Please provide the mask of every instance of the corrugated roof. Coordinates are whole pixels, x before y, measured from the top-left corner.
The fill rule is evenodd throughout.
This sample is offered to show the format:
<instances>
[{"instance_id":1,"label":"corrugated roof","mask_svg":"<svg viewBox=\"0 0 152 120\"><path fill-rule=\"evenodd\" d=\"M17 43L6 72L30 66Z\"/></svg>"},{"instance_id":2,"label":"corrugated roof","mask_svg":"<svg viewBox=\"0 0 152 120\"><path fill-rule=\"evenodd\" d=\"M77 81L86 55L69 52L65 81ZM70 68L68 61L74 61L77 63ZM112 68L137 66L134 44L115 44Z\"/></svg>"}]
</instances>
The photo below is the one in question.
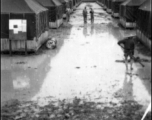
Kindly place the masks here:
<instances>
[{"instance_id":1,"label":"corrugated roof","mask_svg":"<svg viewBox=\"0 0 152 120\"><path fill-rule=\"evenodd\" d=\"M43 7L39 5L35 2L31 0L1 0L1 13L38 13L42 11L45 11L48 10Z\"/></svg>"},{"instance_id":2,"label":"corrugated roof","mask_svg":"<svg viewBox=\"0 0 152 120\"><path fill-rule=\"evenodd\" d=\"M151 4L152 6L151 0L147 0L147 1L143 3L143 4L139 9L146 11L151 11Z\"/></svg>"},{"instance_id":3,"label":"corrugated roof","mask_svg":"<svg viewBox=\"0 0 152 120\"><path fill-rule=\"evenodd\" d=\"M55 5L53 1L51 0L36 0L37 2L46 7L54 7Z\"/></svg>"}]
</instances>

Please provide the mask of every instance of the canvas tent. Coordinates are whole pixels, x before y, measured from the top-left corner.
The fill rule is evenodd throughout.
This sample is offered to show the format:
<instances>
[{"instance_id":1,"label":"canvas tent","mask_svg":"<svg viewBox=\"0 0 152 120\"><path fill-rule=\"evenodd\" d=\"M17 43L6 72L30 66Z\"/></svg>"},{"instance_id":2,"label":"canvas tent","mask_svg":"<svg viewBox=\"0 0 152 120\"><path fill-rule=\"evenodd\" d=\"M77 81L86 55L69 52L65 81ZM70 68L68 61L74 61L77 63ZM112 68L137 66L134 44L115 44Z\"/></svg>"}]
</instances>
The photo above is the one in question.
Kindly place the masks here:
<instances>
[{"instance_id":1,"label":"canvas tent","mask_svg":"<svg viewBox=\"0 0 152 120\"><path fill-rule=\"evenodd\" d=\"M152 21L151 17L152 13L151 8L151 0L147 0L138 10L137 25L137 35L151 50L151 42L152 38L151 33L151 19Z\"/></svg>"},{"instance_id":2,"label":"canvas tent","mask_svg":"<svg viewBox=\"0 0 152 120\"><path fill-rule=\"evenodd\" d=\"M73 6L75 6L76 5L75 0L73 0Z\"/></svg>"},{"instance_id":3,"label":"canvas tent","mask_svg":"<svg viewBox=\"0 0 152 120\"><path fill-rule=\"evenodd\" d=\"M105 4L107 10L108 7L108 0L105 0Z\"/></svg>"},{"instance_id":4,"label":"canvas tent","mask_svg":"<svg viewBox=\"0 0 152 120\"><path fill-rule=\"evenodd\" d=\"M112 0L108 0L107 11L109 13L113 12L112 11Z\"/></svg>"},{"instance_id":5,"label":"canvas tent","mask_svg":"<svg viewBox=\"0 0 152 120\"><path fill-rule=\"evenodd\" d=\"M66 12L66 8L69 8L70 6L69 1L67 0L59 0L62 4L63 6L63 10L65 14Z\"/></svg>"},{"instance_id":6,"label":"canvas tent","mask_svg":"<svg viewBox=\"0 0 152 120\"><path fill-rule=\"evenodd\" d=\"M63 22L62 18L63 16L63 11L62 4L57 0L34 0L36 1L40 4L45 7L49 10L48 12L49 20L49 24L50 28L56 28L60 27L60 26Z\"/></svg>"},{"instance_id":7,"label":"canvas tent","mask_svg":"<svg viewBox=\"0 0 152 120\"><path fill-rule=\"evenodd\" d=\"M115 17L119 17L120 4L124 2L125 1L127 0L112 0L111 7L112 11L112 15Z\"/></svg>"},{"instance_id":8,"label":"canvas tent","mask_svg":"<svg viewBox=\"0 0 152 120\"><path fill-rule=\"evenodd\" d=\"M103 5L105 6L105 1L107 0L102 0Z\"/></svg>"},{"instance_id":9,"label":"canvas tent","mask_svg":"<svg viewBox=\"0 0 152 120\"><path fill-rule=\"evenodd\" d=\"M73 0L69 0L69 6L72 11L73 8Z\"/></svg>"},{"instance_id":10,"label":"canvas tent","mask_svg":"<svg viewBox=\"0 0 152 120\"><path fill-rule=\"evenodd\" d=\"M102 6L103 6L103 0L97 0L97 3Z\"/></svg>"},{"instance_id":11,"label":"canvas tent","mask_svg":"<svg viewBox=\"0 0 152 120\"><path fill-rule=\"evenodd\" d=\"M138 8L146 1L144 0L127 0L127 2L126 2L121 5L119 6L121 6L120 13L121 19L121 23L124 27L128 28L132 28L136 27L137 14Z\"/></svg>"},{"instance_id":12,"label":"canvas tent","mask_svg":"<svg viewBox=\"0 0 152 120\"><path fill-rule=\"evenodd\" d=\"M48 37L48 18L47 13L48 15L48 10L37 3L33 1L29 0L1 0L1 51L22 51L26 49L27 50L37 50L40 46Z\"/></svg>"}]
</instances>

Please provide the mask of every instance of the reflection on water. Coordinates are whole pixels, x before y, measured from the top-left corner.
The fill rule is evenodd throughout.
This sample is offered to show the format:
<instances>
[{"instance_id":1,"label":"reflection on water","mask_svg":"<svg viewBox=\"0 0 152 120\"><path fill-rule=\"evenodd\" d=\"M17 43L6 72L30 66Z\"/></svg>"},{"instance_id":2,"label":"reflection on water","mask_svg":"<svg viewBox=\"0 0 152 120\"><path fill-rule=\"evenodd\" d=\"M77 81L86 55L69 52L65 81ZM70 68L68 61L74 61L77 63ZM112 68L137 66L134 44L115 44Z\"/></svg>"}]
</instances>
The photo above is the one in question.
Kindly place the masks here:
<instances>
[{"instance_id":1,"label":"reflection on water","mask_svg":"<svg viewBox=\"0 0 152 120\"><path fill-rule=\"evenodd\" d=\"M126 72L123 86L124 99L127 100L133 100L133 85L132 78L133 80L132 76L133 78L132 73L128 74Z\"/></svg>"},{"instance_id":2,"label":"reflection on water","mask_svg":"<svg viewBox=\"0 0 152 120\"><path fill-rule=\"evenodd\" d=\"M88 25L86 24L84 24L83 30L83 34L86 38L88 34Z\"/></svg>"},{"instance_id":3,"label":"reflection on water","mask_svg":"<svg viewBox=\"0 0 152 120\"><path fill-rule=\"evenodd\" d=\"M93 35L94 35L94 24L91 24L91 29L90 34Z\"/></svg>"},{"instance_id":4,"label":"reflection on water","mask_svg":"<svg viewBox=\"0 0 152 120\"><path fill-rule=\"evenodd\" d=\"M17 76L16 79L13 80L13 85L14 89L22 89L27 88L25 89L30 88L30 79L26 76Z\"/></svg>"},{"instance_id":5,"label":"reflection on water","mask_svg":"<svg viewBox=\"0 0 152 120\"><path fill-rule=\"evenodd\" d=\"M44 79L46 76L46 75L50 69L50 56L41 56L43 58L39 59L36 59L39 57L34 58L33 60L34 62L33 64L35 67L34 63L36 63L39 61L41 61L41 62L37 68L32 68L32 66L31 66L28 68L24 69L23 66L19 65L12 67L8 70L2 70L1 73L1 97L2 102L12 99L25 100L30 100L30 98L34 96L39 90L41 86L43 83Z\"/></svg>"}]
</instances>

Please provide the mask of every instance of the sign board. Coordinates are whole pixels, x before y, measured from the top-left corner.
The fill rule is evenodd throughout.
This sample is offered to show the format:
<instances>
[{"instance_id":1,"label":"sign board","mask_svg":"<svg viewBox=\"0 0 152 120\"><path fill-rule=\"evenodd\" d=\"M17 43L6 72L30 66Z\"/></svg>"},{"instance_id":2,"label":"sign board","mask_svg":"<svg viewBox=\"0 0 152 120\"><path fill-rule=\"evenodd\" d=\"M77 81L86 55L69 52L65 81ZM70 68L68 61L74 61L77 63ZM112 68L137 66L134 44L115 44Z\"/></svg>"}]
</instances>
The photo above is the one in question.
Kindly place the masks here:
<instances>
[{"instance_id":1,"label":"sign board","mask_svg":"<svg viewBox=\"0 0 152 120\"><path fill-rule=\"evenodd\" d=\"M10 19L9 22L9 39L14 40L26 40L27 38L27 21L22 19Z\"/></svg>"}]
</instances>

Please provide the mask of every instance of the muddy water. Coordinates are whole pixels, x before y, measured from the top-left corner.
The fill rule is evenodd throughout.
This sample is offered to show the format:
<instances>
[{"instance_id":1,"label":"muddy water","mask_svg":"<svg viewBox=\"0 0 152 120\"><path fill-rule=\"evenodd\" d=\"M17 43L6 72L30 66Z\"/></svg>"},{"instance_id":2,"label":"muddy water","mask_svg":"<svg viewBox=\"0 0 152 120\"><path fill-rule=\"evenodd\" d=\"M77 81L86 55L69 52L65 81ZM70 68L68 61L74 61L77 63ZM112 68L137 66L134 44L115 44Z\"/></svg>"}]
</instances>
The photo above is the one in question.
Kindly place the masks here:
<instances>
[{"instance_id":1,"label":"muddy water","mask_svg":"<svg viewBox=\"0 0 152 120\"><path fill-rule=\"evenodd\" d=\"M50 30L50 34L57 38L59 41L59 46L56 50L46 51L38 55L25 57L17 56L12 57L2 56L1 81L2 85L2 102L12 99L27 100L36 100L40 98L44 98L50 96L54 99L73 99L74 97L78 97L89 101L102 102L106 103L111 102L119 103L122 99L127 100L134 100L145 106L147 106L151 100L151 74L151 63L144 63L146 67L142 68L138 63L134 65L133 76L126 74L126 69L124 64L115 62L117 60L123 60L123 52L121 48L117 45L118 40L126 36L130 35L135 34L135 31L128 30L124 30L118 26L118 21L112 18L98 5L94 3L82 3L72 15L69 23L64 23L63 27L57 30ZM86 4L89 12L89 7L93 7L95 12L95 23L90 25L90 18L88 15L88 24L83 25L82 11ZM152 58L143 55L136 51L136 55L145 58L150 59ZM60 41L64 41L61 45Z\"/></svg>"}]
</instances>

